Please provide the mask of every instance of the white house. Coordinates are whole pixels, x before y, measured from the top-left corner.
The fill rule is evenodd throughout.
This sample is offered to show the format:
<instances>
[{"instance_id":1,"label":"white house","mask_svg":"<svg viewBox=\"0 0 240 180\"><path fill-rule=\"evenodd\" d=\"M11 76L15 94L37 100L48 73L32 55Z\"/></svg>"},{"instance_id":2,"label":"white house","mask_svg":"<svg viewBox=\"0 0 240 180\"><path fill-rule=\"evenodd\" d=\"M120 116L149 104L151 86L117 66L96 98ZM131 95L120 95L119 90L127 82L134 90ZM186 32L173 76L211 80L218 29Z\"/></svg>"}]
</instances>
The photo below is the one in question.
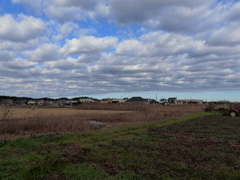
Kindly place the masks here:
<instances>
[{"instance_id":1,"label":"white house","mask_svg":"<svg viewBox=\"0 0 240 180\"><path fill-rule=\"evenodd\" d=\"M90 98L81 98L78 100L82 103L95 103L96 101Z\"/></svg>"},{"instance_id":2,"label":"white house","mask_svg":"<svg viewBox=\"0 0 240 180\"><path fill-rule=\"evenodd\" d=\"M26 103L29 105L36 105L37 103L38 102L34 100L30 100Z\"/></svg>"}]
</instances>

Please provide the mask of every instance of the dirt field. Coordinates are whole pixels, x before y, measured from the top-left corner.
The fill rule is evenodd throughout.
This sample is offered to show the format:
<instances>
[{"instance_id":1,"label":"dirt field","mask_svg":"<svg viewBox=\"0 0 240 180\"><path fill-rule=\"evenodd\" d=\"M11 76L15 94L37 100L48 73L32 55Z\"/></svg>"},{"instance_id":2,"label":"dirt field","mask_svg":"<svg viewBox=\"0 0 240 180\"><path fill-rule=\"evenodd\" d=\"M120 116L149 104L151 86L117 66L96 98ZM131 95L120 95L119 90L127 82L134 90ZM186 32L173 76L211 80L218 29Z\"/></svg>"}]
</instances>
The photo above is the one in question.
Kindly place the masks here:
<instances>
[{"instance_id":1,"label":"dirt field","mask_svg":"<svg viewBox=\"0 0 240 180\"><path fill-rule=\"evenodd\" d=\"M239 160L240 150L240 117L218 116L214 116L212 117L204 117L191 120L181 123L161 128L155 128L149 129L149 135L158 138L159 144L157 151L161 154L162 157L166 157L173 161L181 163L182 167L179 170L180 177L184 177L185 169L191 169L191 174L200 177L199 179L216 179L214 178L210 178L212 174L218 170L219 178L222 179L227 179L223 175L240 174ZM168 167L162 166L160 170L164 173L168 170ZM173 175L175 170L169 171L169 175ZM229 170L228 174L222 172ZM232 175L230 179L234 179ZM205 172L205 175L200 173ZM190 177L185 179L191 179Z\"/></svg>"}]
</instances>

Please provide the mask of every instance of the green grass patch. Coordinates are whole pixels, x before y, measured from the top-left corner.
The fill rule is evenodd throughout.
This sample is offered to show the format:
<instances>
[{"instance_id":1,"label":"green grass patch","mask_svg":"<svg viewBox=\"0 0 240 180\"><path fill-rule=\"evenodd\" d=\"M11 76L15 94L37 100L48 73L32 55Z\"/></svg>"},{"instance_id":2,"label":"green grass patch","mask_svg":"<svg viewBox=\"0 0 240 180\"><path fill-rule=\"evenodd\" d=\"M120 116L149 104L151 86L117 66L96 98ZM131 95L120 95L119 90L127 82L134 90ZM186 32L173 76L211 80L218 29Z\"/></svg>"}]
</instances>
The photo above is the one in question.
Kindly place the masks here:
<instances>
[{"instance_id":1,"label":"green grass patch","mask_svg":"<svg viewBox=\"0 0 240 180\"><path fill-rule=\"evenodd\" d=\"M24 167L25 158L23 157L19 158L17 157L13 157L11 158L7 158L5 159L1 158L0 161L0 179L9 180L19 179L21 175L19 173Z\"/></svg>"},{"instance_id":2,"label":"green grass patch","mask_svg":"<svg viewBox=\"0 0 240 180\"><path fill-rule=\"evenodd\" d=\"M99 179L99 180L108 178L109 176L105 171L101 170L98 168L92 166L79 164L70 164L66 166L63 172L65 175L67 179L79 179L90 180L95 179L95 180Z\"/></svg>"}]
</instances>

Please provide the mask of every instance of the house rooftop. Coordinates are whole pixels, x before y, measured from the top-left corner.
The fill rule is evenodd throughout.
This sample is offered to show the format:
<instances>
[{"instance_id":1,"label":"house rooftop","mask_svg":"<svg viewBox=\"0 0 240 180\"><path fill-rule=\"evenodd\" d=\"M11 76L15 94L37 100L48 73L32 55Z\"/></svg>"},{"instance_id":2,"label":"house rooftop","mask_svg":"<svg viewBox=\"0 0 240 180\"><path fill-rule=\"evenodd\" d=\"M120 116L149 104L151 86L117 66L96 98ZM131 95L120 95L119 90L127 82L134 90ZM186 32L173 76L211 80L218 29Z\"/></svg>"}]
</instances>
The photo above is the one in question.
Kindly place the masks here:
<instances>
[{"instance_id":1,"label":"house rooftop","mask_svg":"<svg viewBox=\"0 0 240 180\"><path fill-rule=\"evenodd\" d=\"M141 97L133 97L129 99L125 102L147 102L148 100Z\"/></svg>"}]
</instances>

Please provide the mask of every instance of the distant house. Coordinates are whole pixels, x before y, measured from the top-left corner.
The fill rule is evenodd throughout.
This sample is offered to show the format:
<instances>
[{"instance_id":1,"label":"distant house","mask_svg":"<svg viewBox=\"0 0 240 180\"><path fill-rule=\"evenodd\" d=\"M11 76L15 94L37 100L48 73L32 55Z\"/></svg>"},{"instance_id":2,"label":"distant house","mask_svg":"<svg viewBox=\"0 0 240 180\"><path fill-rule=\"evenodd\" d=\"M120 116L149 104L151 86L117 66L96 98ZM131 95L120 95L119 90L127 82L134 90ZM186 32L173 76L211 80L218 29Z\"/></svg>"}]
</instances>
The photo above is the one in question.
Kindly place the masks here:
<instances>
[{"instance_id":1,"label":"distant house","mask_svg":"<svg viewBox=\"0 0 240 180\"><path fill-rule=\"evenodd\" d=\"M128 99L127 98L121 99L113 98L112 101L112 103L123 103L127 101Z\"/></svg>"},{"instance_id":2,"label":"distant house","mask_svg":"<svg viewBox=\"0 0 240 180\"><path fill-rule=\"evenodd\" d=\"M80 102L76 100L72 100L71 99L70 104L78 104Z\"/></svg>"},{"instance_id":3,"label":"distant house","mask_svg":"<svg viewBox=\"0 0 240 180\"><path fill-rule=\"evenodd\" d=\"M25 99L17 99L15 102L16 105L22 105L20 106L26 105L28 101Z\"/></svg>"},{"instance_id":4,"label":"distant house","mask_svg":"<svg viewBox=\"0 0 240 180\"><path fill-rule=\"evenodd\" d=\"M114 98L105 98L101 100L100 103L103 104L113 104L124 103L127 99L126 98L122 99Z\"/></svg>"},{"instance_id":5,"label":"distant house","mask_svg":"<svg viewBox=\"0 0 240 180\"><path fill-rule=\"evenodd\" d=\"M168 103L171 104L176 104L177 100L177 98L175 97L172 97L168 98Z\"/></svg>"},{"instance_id":6,"label":"distant house","mask_svg":"<svg viewBox=\"0 0 240 180\"><path fill-rule=\"evenodd\" d=\"M129 99L125 102L128 103L150 103L148 99L145 99L141 97L133 97Z\"/></svg>"},{"instance_id":7,"label":"distant house","mask_svg":"<svg viewBox=\"0 0 240 180\"><path fill-rule=\"evenodd\" d=\"M178 100L177 99L176 104L180 105L185 104L203 104L203 100L191 99L185 99L183 100Z\"/></svg>"},{"instance_id":8,"label":"distant house","mask_svg":"<svg viewBox=\"0 0 240 180\"><path fill-rule=\"evenodd\" d=\"M183 104L203 104L203 100L191 99L186 99L188 100L183 100Z\"/></svg>"},{"instance_id":9,"label":"distant house","mask_svg":"<svg viewBox=\"0 0 240 180\"><path fill-rule=\"evenodd\" d=\"M159 104L159 102L157 100L153 99L148 99L149 103L152 104Z\"/></svg>"},{"instance_id":10,"label":"distant house","mask_svg":"<svg viewBox=\"0 0 240 180\"><path fill-rule=\"evenodd\" d=\"M3 99L2 102L3 105L13 105L13 100L11 99Z\"/></svg>"},{"instance_id":11,"label":"distant house","mask_svg":"<svg viewBox=\"0 0 240 180\"><path fill-rule=\"evenodd\" d=\"M37 105L41 106L46 105L48 104L42 99L41 99L37 101Z\"/></svg>"},{"instance_id":12,"label":"distant house","mask_svg":"<svg viewBox=\"0 0 240 180\"><path fill-rule=\"evenodd\" d=\"M112 103L115 104L116 104L120 103L120 99L112 99Z\"/></svg>"},{"instance_id":13,"label":"distant house","mask_svg":"<svg viewBox=\"0 0 240 180\"><path fill-rule=\"evenodd\" d=\"M181 105L184 104L184 100L177 100L176 103L177 105Z\"/></svg>"},{"instance_id":14,"label":"distant house","mask_svg":"<svg viewBox=\"0 0 240 180\"><path fill-rule=\"evenodd\" d=\"M47 103L47 105L51 106L55 105L53 106L56 106L58 105L58 101L56 100L50 100L46 101Z\"/></svg>"},{"instance_id":15,"label":"distant house","mask_svg":"<svg viewBox=\"0 0 240 180\"><path fill-rule=\"evenodd\" d=\"M111 104L113 101L113 99L107 98L105 99L103 99L99 102L102 104Z\"/></svg>"},{"instance_id":16,"label":"distant house","mask_svg":"<svg viewBox=\"0 0 240 180\"><path fill-rule=\"evenodd\" d=\"M159 104L164 105L168 105L169 104L167 99L160 99Z\"/></svg>"},{"instance_id":17,"label":"distant house","mask_svg":"<svg viewBox=\"0 0 240 180\"><path fill-rule=\"evenodd\" d=\"M26 103L29 105L36 105L37 103L38 102L34 100L30 100Z\"/></svg>"},{"instance_id":18,"label":"distant house","mask_svg":"<svg viewBox=\"0 0 240 180\"><path fill-rule=\"evenodd\" d=\"M80 97L79 102L84 103L96 103L97 101L91 98L81 98Z\"/></svg>"}]
</instances>

